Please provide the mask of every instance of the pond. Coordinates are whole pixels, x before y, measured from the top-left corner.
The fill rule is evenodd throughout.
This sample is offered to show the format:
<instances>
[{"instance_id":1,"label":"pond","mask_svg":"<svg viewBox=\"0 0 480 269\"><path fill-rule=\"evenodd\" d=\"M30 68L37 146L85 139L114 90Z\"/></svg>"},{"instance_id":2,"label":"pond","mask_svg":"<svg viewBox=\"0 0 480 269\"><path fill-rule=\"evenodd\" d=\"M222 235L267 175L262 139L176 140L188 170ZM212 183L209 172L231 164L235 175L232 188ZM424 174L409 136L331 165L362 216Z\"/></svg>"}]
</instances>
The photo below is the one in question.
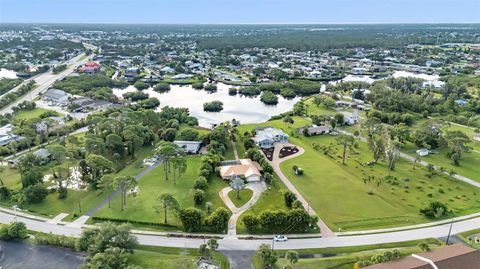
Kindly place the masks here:
<instances>
[{"instance_id":1,"label":"pond","mask_svg":"<svg viewBox=\"0 0 480 269\"><path fill-rule=\"evenodd\" d=\"M16 72L14 71L2 68L0 70L0 79L4 78L13 79L17 78Z\"/></svg>"},{"instance_id":2,"label":"pond","mask_svg":"<svg viewBox=\"0 0 480 269\"><path fill-rule=\"evenodd\" d=\"M178 107L184 107L189 109L191 115L199 119L199 126L210 128L212 124L216 124L234 119L239 120L242 124L249 123L257 123L266 121L271 117L291 110L294 104L300 100L300 98L286 99L280 96L277 105L267 105L260 101L260 96L254 97L248 97L237 94L233 96L229 95L228 91L232 86L221 83L217 83L217 92L210 93L204 90L199 90L193 89L191 85L171 85L171 91L164 93L159 93L150 88L144 91L152 97L158 98L160 102L160 109L165 106ZM223 101L223 110L219 112L207 112L203 111L203 104L215 100ZM114 94L121 98L123 94L127 92L136 91L136 87L130 86L124 89L113 89Z\"/></svg>"}]
</instances>

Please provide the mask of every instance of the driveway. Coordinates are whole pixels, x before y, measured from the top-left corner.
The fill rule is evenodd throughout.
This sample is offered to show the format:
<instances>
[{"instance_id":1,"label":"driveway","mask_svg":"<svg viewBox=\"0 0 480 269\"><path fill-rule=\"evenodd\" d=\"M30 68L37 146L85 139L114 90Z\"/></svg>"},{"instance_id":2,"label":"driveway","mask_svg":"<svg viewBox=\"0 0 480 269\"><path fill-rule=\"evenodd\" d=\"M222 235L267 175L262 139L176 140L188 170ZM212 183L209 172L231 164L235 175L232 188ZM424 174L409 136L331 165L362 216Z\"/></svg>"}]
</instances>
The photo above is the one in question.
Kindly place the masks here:
<instances>
[{"instance_id":1,"label":"driveway","mask_svg":"<svg viewBox=\"0 0 480 269\"><path fill-rule=\"evenodd\" d=\"M265 182L253 182L246 184L246 188L247 188L253 191L252 196L249 201L239 208L237 208L231 200L228 194L233 189L230 187L226 187L222 189L219 193L219 195L222 200L232 213L232 214L228 222L228 230L226 238L235 239L237 234L236 229L237 222L241 214L242 214L251 207L257 202L261 195L267 188Z\"/></svg>"}]
</instances>

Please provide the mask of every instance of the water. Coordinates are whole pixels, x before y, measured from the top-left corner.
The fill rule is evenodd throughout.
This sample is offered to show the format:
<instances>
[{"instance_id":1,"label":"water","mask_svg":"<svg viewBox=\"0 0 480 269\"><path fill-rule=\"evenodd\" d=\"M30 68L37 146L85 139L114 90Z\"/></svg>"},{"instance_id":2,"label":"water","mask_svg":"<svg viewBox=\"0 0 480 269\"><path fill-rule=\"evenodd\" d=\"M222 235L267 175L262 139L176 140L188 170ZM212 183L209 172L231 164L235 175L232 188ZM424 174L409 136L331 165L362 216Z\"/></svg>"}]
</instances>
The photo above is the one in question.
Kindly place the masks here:
<instances>
[{"instance_id":1,"label":"water","mask_svg":"<svg viewBox=\"0 0 480 269\"><path fill-rule=\"evenodd\" d=\"M363 75L353 75L349 74L342 79L329 82L333 85L334 85L340 82L349 82L354 81L365 82L371 84L376 80L370 77L371 76Z\"/></svg>"},{"instance_id":2,"label":"water","mask_svg":"<svg viewBox=\"0 0 480 269\"><path fill-rule=\"evenodd\" d=\"M4 78L13 79L17 78L16 72L14 71L2 68L1 70L0 68L0 79Z\"/></svg>"},{"instance_id":3,"label":"water","mask_svg":"<svg viewBox=\"0 0 480 269\"><path fill-rule=\"evenodd\" d=\"M286 99L279 95L279 101L277 105L266 105L260 101L260 96L254 97L250 97L242 96L238 94L234 96L229 95L228 90L232 86L221 83L217 83L218 92L210 93L204 90L199 90L193 89L191 85L171 85L171 91L164 93L159 93L150 88L144 91L152 97L157 97L160 101L160 109L165 106L178 107L184 107L189 109L191 115L199 119L199 125L203 127L210 127L214 124L216 124L234 119L239 120L242 124L247 123L258 123L266 121L271 117L291 110L294 104L300 100L300 98ZM215 100L223 101L223 110L219 112L207 112L203 111L203 104ZM132 86L122 89L113 89L114 94L121 98L124 93L137 90Z\"/></svg>"}]
</instances>

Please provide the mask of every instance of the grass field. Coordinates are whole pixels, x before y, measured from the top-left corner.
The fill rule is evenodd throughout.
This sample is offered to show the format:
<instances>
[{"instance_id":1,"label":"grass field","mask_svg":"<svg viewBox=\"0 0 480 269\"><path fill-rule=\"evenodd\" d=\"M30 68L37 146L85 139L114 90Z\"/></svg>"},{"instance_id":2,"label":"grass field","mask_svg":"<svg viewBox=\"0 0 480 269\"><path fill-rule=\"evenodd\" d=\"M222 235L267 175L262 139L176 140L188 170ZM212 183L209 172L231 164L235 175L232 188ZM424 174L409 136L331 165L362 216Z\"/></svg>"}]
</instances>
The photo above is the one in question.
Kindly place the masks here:
<instances>
[{"instance_id":1,"label":"grass field","mask_svg":"<svg viewBox=\"0 0 480 269\"><path fill-rule=\"evenodd\" d=\"M111 203L111 208L105 207L96 213L94 216L103 217L127 219L139 221L163 223L163 210L157 211L155 208L158 204L157 198L163 193L170 193L177 199L181 207L185 208L194 206L192 185L198 176L198 172L201 165L201 161L199 157L187 157L187 171L178 178L175 185L171 174L168 182L165 178L164 167L161 165L139 180L139 191L137 196L128 196L127 200L127 204L124 211L121 211L120 200L120 196L113 199ZM212 179L206 192L206 201L211 202L214 209L222 206L225 207L218 194L219 191L227 185L219 178ZM175 227L159 226L160 229L173 230L179 230L181 225L180 222L173 212L168 212L168 224ZM204 205L197 207L203 210L206 209Z\"/></svg>"},{"instance_id":2,"label":"grass field","mask_svg":"<svg viewBox=\"0 0 480 269\"><path fill-rule=\"evenodd\" d=\"M282 163L281 168L284 173L310 203L315 211L334 231L338 231L381 228L421 223L431 221L419 213L419 209L425 207L429 202L438 200L446 203L455 215L469 214L480 210L480 198L475 190L469 185L453 180L446 176L436 176L429 180L425 175L427 171L423 168L412 169L412 164L403 160L399 160L395 170L391 174L397 179L389 183L385 182L376 190L374 195L367 194L367 189L363 181L364 177L371 175L382 178L388 174L385 163L381 162L373 167L364 167L362 164L372 159L370 151L365 143L360 143L354 154L349 152L346 165L341 165L340 148L336 145L334 136L300 137L293 132L293 128L303 126L307 120L295 117L295 123L289 128L280 120L260 124L267 125L283 129L290 135L290 142L300 146L306 150L305 154ZM312 142L331 147L332 157L326 156L323 152L313 149ZM291 169L293 165L298 165L305 171L304 175L296 176ZM241 126L247 130L251 130L253 125Z\"/></svg>"},{"instance_id":3,"label":"grass field","mask_svg":"<svg viewBox=\"0 0 480 269\"><path fill-rule=\"evenodd\" d=\"M54 111L41 108L36 108L32 110L22 110L15 114L14 119L21 120L25 119L26 120L32 119L35 118L39 118L40 115L45 112L54 112ZM59 114L56 112L55 112L55 113Z\"/></svg>"},{"instance_id":4,"label":"grass field","mask_svg":"<svg viewBox=\"0 0 480 269\"><path fill-rule=\"evenodd\" d=\"M367 259L374 255L381 254L385 251L396 249L400 251L402 255L406 256L412 253L418 253L423 251L417 246L420 242L427 242L433 250L434 249L443 246L443 242L436 239L429 239L425 240L419 240L396 243L380 244L363 246L349 247L330 248L314 249L298 250L299 255L318 254L325 255L325 257L319 258L300 258L297 264L295 264L294 268L307 269L352 269L355 263L360 259ZM262 269L262 260L257 256L252 257L252 263L256 269ZM284 258L280 258L275 265L273 269L280 269L288 263ZM285 256L286 251L277 251L277 254L281 257Z\"/></svg>"},{"instance_id":5,"label":"grass field","mask_svg":"<svg viewBox=\"0 0 480 269\"><path fill-rule=\"evenodd\" d=\"M128 257L130 263L141 267L145 269L154 269L158 268L167 269L175 269L179 268L186 269L196 269L196 263L199 257L197 249L183 248L156 247L144 246L140 246L136 249L134 254ZM213 253L213 261L220 265L222 269L229 269L230 266L227 258L218 252Z\"/></svg>"},{"instance_id":6,"label":"grass field","mask_svg":"<svg viewBox=\"0 0 480 269\"><path fill-rule=\"evenodd\" d=\"M251 198L253 194L253 191L249 189L244 189L240 190L239 198L237 198L237 192L235 191L230 191L228 194L229 197L237 208L239 208L249 201Z\"/></svg>"}]
</instances>

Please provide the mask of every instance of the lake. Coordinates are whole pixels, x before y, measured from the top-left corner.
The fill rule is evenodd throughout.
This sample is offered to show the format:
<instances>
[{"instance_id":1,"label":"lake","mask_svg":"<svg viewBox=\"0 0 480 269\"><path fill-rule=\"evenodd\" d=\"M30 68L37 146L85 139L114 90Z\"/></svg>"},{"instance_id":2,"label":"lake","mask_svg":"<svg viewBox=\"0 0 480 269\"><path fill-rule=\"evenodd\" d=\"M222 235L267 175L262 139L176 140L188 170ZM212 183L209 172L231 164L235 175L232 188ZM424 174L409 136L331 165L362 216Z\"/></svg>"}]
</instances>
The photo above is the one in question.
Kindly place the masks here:
<instances>
[{"instance_id":1,"label":"lake","mask_svg":"<svg viewBox=\"0 0 480 269\"><path fill-rule=\"evenodd\" d=\"M191 85L171 85L171 91L164 93L159 93L150 88L144 91L152 97L158 98L160 102L160 109L165 106L178 107L184 107L189 109L191 115L198 118L200 126L209 128L213 125L234 119L239 120L242 124L247 123L257 123L266 121L271 117L291 110L294 104L300 100L300 98L286 99L279 95L279 101L277 105L266 105L260 101L260 96L254 97L248 97L237 94L236 96L229 95L228 91L232 86L221 83L217 83L217 92L210 93L204 90L199 90L193 89ZM223 101L223 110L220 112L207 112L203 111L203 104L215 100ZM136 87L130 86L124 89L113 89L114 94L121 98L123 94L127 92L136 91Z\"/></svg>"},{"instance_id":2,"label":"lake","mask_svg":"<svg viewBox=\"0 0 480 269\"><path fill-rule=\"evenodd\" d=\"M13 79L17 78L16 72L14 71L2 68L1 70L0 68L0 79L4 78Z\"/></svg>"}]
</instances>

